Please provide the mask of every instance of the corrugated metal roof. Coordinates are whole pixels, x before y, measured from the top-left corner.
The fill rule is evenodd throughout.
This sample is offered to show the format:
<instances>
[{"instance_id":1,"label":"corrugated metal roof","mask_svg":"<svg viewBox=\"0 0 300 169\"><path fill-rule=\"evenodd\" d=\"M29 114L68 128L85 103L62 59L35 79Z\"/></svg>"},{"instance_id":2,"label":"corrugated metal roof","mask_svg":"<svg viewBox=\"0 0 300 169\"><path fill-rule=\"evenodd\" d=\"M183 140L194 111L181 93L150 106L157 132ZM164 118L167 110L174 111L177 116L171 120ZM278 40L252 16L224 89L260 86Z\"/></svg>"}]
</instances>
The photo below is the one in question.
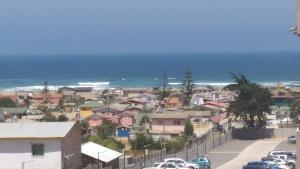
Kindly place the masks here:
<instances>
[{"instance_id":1,"label":"corrugated metal roof","mask_svg":"<svg viewBox=\"0 0 300 169\"><path fill-rule=\"evenodd\" d=\"M82 154L84 154L91 157L95 159L98 159L98 154L99 156L99 160L103 162L107 163L121 156L122 154L118 152L107 148L98 144L91 142L87 142L89 143L86 143L81 146L81 150Z\"/></svg>"},{"instance_id":2,"label":"corrugated metal roof","mask_svg":"<svg viewBox=\"0 0 300 169\"><path fill-rule=\"evenodd\" d=\"M39 122L25 123L21 123L17 122L19 123L0 123L0 139L11 138L17 138L15 139L24 138L61 138L65 137L70 130L74 126L75 122Z\"/></svg>"}]
</instances>

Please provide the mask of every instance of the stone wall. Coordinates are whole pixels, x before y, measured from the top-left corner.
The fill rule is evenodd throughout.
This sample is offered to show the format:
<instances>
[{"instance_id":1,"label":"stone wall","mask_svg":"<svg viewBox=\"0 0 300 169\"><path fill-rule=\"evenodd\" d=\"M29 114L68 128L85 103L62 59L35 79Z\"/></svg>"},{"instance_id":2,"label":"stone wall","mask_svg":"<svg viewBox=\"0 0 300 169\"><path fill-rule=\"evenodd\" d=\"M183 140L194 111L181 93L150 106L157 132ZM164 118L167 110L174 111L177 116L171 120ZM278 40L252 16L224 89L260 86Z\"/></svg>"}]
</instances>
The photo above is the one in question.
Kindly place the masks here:
<instances>
[{"instance_id":1,"label":"stone wall","mask_svg":"<svg viewBox=\"0 0 300 169\"><path fill-rule=\"evenodd\" d=\"M61 145L62 147L62 169L81 169L81 131L77 123L73 127L62 141Z\"/></svg>"}]
</instances>

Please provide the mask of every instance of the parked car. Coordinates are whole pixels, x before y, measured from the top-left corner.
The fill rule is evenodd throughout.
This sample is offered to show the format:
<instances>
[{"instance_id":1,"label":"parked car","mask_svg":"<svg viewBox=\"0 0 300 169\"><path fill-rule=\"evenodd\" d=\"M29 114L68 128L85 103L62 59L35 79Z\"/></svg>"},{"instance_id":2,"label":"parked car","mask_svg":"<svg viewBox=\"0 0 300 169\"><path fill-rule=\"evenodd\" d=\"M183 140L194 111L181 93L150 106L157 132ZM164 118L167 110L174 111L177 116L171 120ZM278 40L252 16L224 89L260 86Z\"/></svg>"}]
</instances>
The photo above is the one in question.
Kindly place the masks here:
<instances>
[{"instance_id":1,"label":"parked car","mask_svg":"<svg viewBox=\"0 0 300 169\"><path fill-rule=\"evenodd\" d=\"M281 159L275 159L271 157L263 157L262 160L263 161L267 162L271 164L277 165L279 167L277 168L284 169L290 169L288 166L288 164L285 160Z\"/></svg>"},{"instance_id":2,"label":"parked car","mask_svg":"<svg viewBox=\"0 0 300 169\"><path fill-rule=\"evenodd\" d=\"M296 136L292 135L293 136L289 136L288 139L288 143L293 144L297 143L296 142Z\"/></svg>"},{"instance_id":3,"label":"parked car","mask_svg":"<svg viewBox=\"0 0 300 169\"><path fill-rule=\"evenodd\" d=\"M194 163L199 165L199 168L210 169L211 164L210 166L210 160L208 158L204 157L200 157L198 158L197 158L191 161L191 163Z\"/></svg>"},{"instance_id":4,"label":"parked car","mask_svg":"<svg viewBox=\"0 0 300 169\"><path fill-rule=\"evenodd\" d=\"M153 167L148 167L143 169L188 169L190 168L181 167L176 165L176 164L166 162L163 162L159 163L155 163Z\"/></svg>"},{"instance_id":5,"label":"parked car","mask_svg":"<svg viewBox=\"0 0 300 169\"><path fill-rule=\"evenodd\" d=\"M176 166L184 167L192 169L199 169L199 165L197 164L187 162L180 158L168 158L163 161L166 162L172 163L178 165Z\"/></svg>"},{"instance_id":6,"label":"parked car","mask_svg":"<svg viewBox=\"0 0 300 169\"><path fill-rule=\"evenodd\" d=\"M277 156L273 156L274 160L284 160L285 161L287 166L289 166L290 169L292 169L296 168L296 160L292 158L290 158L286 155L275 155Z\"/></svg>"},{"instance_id":7,"label":"parked car","mask_svg":"<svg viewBox=\"0 0 300 169\"><path fill-rule=\"evenodd\" d=\"M278 166L274 165L264 161L255 161L247 163L247 165L243 166L243 169L278 169Z\"/></svg>"},{"instance_id":8,"label":"parked car","mask_svg":"<svg viewBox=\"0 0 300 169\"><path fill-rule=\"evenodd\" d=\"M275 151L273 151L269 152L268 156L271 157L272 157L276 155L287 155L288 158L296 159L296 153L292 152L279 150L280 151L277 150Z\"/></svg>"}]
</instances>

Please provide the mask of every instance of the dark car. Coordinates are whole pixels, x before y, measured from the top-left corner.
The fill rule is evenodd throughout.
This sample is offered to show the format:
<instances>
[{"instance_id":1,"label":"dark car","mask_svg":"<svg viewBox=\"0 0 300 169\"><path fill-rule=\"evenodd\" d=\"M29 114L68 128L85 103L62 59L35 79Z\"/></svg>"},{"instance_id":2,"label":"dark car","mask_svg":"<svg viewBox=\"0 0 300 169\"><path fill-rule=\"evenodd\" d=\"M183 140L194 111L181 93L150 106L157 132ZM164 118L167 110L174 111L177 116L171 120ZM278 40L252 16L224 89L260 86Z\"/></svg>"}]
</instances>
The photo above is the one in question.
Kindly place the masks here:
<instances>
[{"instance_id":1,"label":"dark car","mask_svg":"<svg viewBox=\"0 0 300 169\"><path fill-rule=\"evenodd\" d=\"M243 169L273 169L277 168L273 165L269 163L262 161L253 161L255 162L250 162L245 166L243 166Z\"/></svg>"}]
</instances>

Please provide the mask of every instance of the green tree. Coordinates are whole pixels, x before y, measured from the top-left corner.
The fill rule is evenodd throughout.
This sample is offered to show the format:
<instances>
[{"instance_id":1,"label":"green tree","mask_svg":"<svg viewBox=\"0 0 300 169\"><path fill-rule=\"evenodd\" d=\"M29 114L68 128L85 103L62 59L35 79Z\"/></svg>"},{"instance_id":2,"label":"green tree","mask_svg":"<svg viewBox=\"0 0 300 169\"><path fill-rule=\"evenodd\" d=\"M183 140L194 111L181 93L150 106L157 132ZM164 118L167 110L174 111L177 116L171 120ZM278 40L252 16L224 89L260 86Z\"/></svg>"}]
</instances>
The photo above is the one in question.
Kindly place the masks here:
<instances>
[{"instance_id":1,"label":"green tree","mask_svg":"<svg viewBox=\"0 0 300 169\"><path fill-rule=\"evenodd\" d=\"M51 97L50 92L48 88L48 82L46 82L48 81L44 82L44 87L41 93L43 96L43 100L42 102L38 107L39 110L44 113L50 113L51 111Z\"/></svg>"},{"instance_id":2,"label":"green tree","mask_svg":"<svg viewBox=\"0 0 300 169\"><path fill-rule=\"evenodd\" d=\"M290 114L290 117L293 121L294 122L298 124L299 124L300 120L299 121L300 113L300 100L296 99L298 100L294 100L292 103Z\"/></svg>"},{"instance_id":3,"label":"green tree","mask_svg":"<svg viewBox=\"0 0 300 169\"><path fill-rule=\"evenodd\" d=\"M242 120L248 128L258 128L265 127L266 123L266 115L271 113L271 109L270 107L272 104L271 94L268 89L260 86L258 84L249 82L245 76L241 74L239 76L231 73L235 82L235 83L227 86L224 88L236 92L237 96L234 101L230 102L229 106L228 111L234 114L236 120Z\"/></svg>"},{"instance_id":4,"label":"green tree","mask_svg":"<svg viewBox=\"0 0 300 169\"><path fill-rule=\"evenodd\" d=\"M49 112L46 112L41 120L41 121L48 122L53 122L57 121L57 118Z\"/></svg>"},{"instance_id":5,"label":"green tree","mask_svg":"<svg viewBox=\"0 0 300 169\"><path fill-rule=\"evenodd\" d=\"M185 76L181 87L181 91L183 95L187 98L185 102L185 105L188 105L192 97L194 88L195 88L194 82L193 81L192 72L190 68L187 68L186 73L185 71Z\"/></svg>"},{"instance_id":6,"label":"green tree","mask_svg":"<svg viewBox=\"0 0 300 169\"><path fill-rule=\"evenodd\" d=\"M0 107L16 107L16 104L11 98L7 97L3 97L5 98L1 98L0 101Z\"/></svg>"},{"instance_id":7,"label":"green tree","mask_svg":"<svg viewBox=\"0 0 300 169\"><path fill-rule=\"evenodd\" d=\"M98 135L94 135L94 136L89 137L88 141L91 141L95 143L106 147L120 152L125 146L120 142L114 139L108 138L102 138L102 137Z\"/></svg>"},{"instance_id":8,"label":"green tree","mask_svg":"<svg viewBox=\"0 0 300 169\"><path fill-rule=\"evenodd\" d=\"M135 138L134 140L130 140L129 142L131 146L131 148L136 150L140 150L145 149L143 148L147 145L148 147L148 145L152 146L154 143L154 141L152 137L148 135L146 135L143 133L136 133Z\"/></svg>"},{"instance_id":9,"label":"green tree","mask_svg":"<svg viewBox=\"0 0 300 169\"><path fill-rule=\"evenodd\" d=\"M60 115L59 115L57 120L61 122L63 122L68 121L68 117L64 114Z\"/></svg>"},{"instance_id":10,"label":"green tree","mask_svg":"<svg viewBox=\"0 0 300 169\"><path fill-rule=\"evenodd\" d=\"M144 114L139 123L140 126L144 126L145 124L145 123L150 125L151 127L152 122L151 124L151 120L147 114Z\"/></svg>"},{"instance_id":11,"label":"green tree","mask_svg":"<svg viewBox=\"0 0 300 169\"><path fill-rule=\"evenodd\" d=\"M185 121L184 134L186 137L190 137L194 135L194 129L192 124L190 120L191 119L188 119Z\"/></svg>"},{"instance_id":12,"label":"green tree","mask_svg":"<svg viewBox=\"0 0 300 169\"><path fill-rule=\"evenodd\" d=\"M105 119L103 120L101 125L97 127L98 131L98 135L104 138L107 138L115 135L115 130L116 126L113 124L112 123L110 120L105 120Z\"/></svg>"},{"instance_id":13,"label":"green tree","mask_svg":"<svg viewBox=\"0 0 300 169\"><path fill-rule=\"evenodd\" d=\"M162 100L163 100L171 94L171 92L168 87L168 79L166 74L163 74L162 85L159 91L159 99Z\"/></svg>"}]
</instances>

